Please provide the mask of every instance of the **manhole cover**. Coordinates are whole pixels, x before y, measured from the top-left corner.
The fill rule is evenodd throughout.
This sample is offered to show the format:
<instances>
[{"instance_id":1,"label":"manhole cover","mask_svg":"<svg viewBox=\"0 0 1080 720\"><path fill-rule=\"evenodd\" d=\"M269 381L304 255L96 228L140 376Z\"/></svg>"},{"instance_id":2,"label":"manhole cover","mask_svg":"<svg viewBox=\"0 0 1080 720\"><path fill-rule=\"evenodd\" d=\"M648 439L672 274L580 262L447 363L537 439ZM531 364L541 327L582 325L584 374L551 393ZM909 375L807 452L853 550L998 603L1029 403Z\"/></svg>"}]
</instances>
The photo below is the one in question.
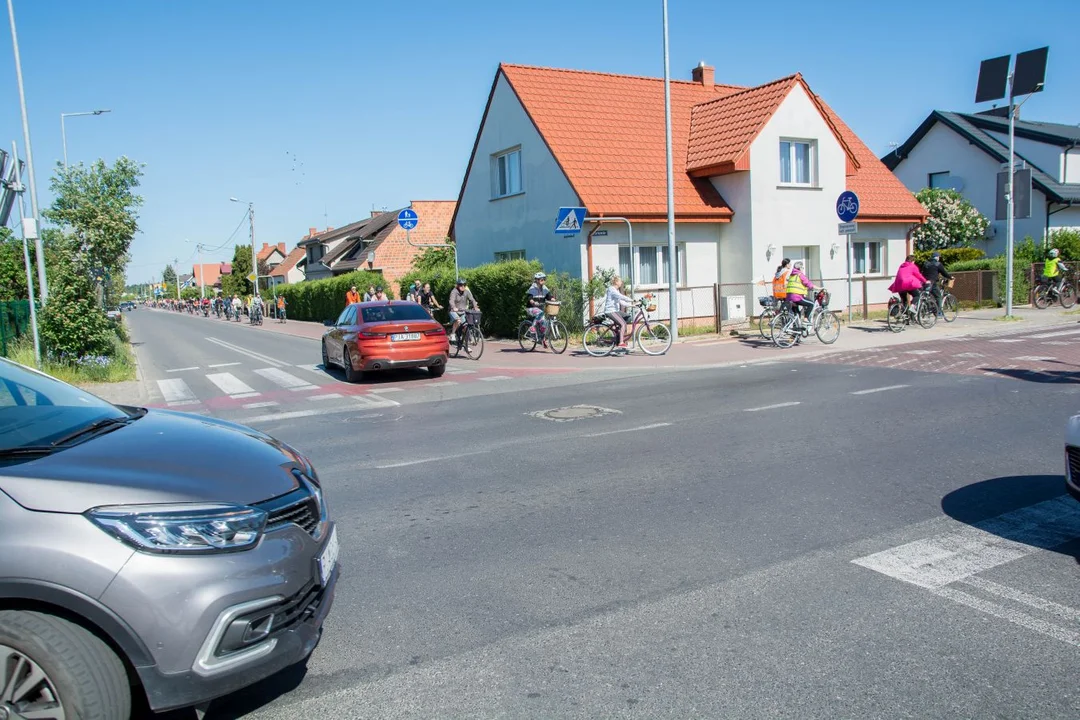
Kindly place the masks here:
<instances>
[{"instance_id":1,"label":"manhole cover","mask_svg":"<svg viewBox=\"0 0 1080 720\"><path fill-rule=\"evenodd\" d=\"M576 405L527 413L534 417L559 422L568 422L583 419L599 417L612 414L622 414L617 410L589 405Z\"/></svg>"}]
</instances>

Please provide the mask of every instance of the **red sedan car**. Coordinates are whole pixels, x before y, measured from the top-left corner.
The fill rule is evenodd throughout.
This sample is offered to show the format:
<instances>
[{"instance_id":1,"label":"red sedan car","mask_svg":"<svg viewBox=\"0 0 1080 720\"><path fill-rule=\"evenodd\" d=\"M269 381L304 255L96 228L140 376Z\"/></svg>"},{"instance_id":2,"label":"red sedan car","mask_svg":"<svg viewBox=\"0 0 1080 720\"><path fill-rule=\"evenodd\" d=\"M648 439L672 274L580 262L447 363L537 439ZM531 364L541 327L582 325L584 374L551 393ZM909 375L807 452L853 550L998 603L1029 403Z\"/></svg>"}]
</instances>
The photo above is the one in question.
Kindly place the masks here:
<instances>
[{"instance_id":1,"label":"red sedan car","mask_svg":"<svg viewBox=\"0 0 1080 720\"><path fill-rule=\"evenodd\" d=\"M365 372L392 369L426 367L432 377L441 377L445 372L449 348L449 344L445 329L417 303L393 300L349 304L324 334L322 340L322 360L325 368L333 364L343 367L347 382L359 382Z\"/></svg>"}]
</instances>

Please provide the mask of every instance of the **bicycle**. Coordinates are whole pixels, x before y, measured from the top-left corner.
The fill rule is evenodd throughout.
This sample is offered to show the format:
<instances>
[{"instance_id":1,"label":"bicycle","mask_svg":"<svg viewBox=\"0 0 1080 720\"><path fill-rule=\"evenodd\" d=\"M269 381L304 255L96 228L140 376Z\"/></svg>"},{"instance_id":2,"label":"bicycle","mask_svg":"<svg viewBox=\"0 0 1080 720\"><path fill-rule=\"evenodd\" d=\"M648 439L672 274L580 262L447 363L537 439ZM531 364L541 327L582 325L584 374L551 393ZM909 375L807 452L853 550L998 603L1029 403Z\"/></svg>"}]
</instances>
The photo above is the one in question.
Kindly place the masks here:
<instances>
[{"instance_id":1,"label":"bicycle","mask_svg":"<svg viewBox=\"0 0 1080 720\"><path fill-rule=\"evenodd\" d=\"M1066 309L1072 307L1076 302L1076 291L1072 284L1065 281L1063 276L1058 282L1047 283L1043 279L1034 288L1034 305L1040 309L1045 309L1056 300L1060 302L1061 306Z\"/></svg>"},{"instance_id":2,"label":"bicycle","mask_svg":"<svg viewBox=\"0 0 1080 720\"><path fill-rule=\"evenodd\" d=\"M952 280L947 282L939 281L938 288L942 294L940 307L936 308L941 316L947 323L951 323L957 319L958 315L959 306L957 298L950 291ZM937 306L937 298L931 294L930 298L934 305Z\"/></svg>"},{"instance_id":3,"label":"bicycle","mask_svg":"<svg viewBox=\"0 0 1080 720\"><path fill-rule=\"evenodd\" d=\"M542 312L534 318L530 317L525 319L519 324L518 333L519 344L523 351L532 352L538 343L549 348L556 354L562 354L568 348L569 332L565 324L556 318L561 307L561 303L556 300L547 300Z\"/></svg>"},{"instance_id":4,"label":"bicycle","mask_svg":"<svg viewBox=\"0 0 1080 720\"><path fill-rule=\"evenodd\" d=\"M804 321L792 306L781 311L770 321L770 336L776 347L789 348L799 343L813 331L822 344L833 344L840 336L840 324L835 315L827 310L831 296L826 289L819 289L814 295L814 307L808 319Z\"/></svg>"},{"instance_id":5,"label":"bicycle","mask_svg":"<svg viewBox=\"0 0 1080 720\"><path fill-rule=\"evenodd\" d=\"M251 310L249 314L250 322L251 325L262 325L263 321L261 309L257 306L254 306Z\"/></svg>"},{"instance_id":6,"label":"bicycle","mask_svg":"<svg viewBox=\"0 0 1080 720\"><path fill-rule=\"evenodd\" d=\"M657 308L652 295L646 295L634 302L632 306L632 317L627 324L626 331L640 350L647 355L660 355L669 351L672 341L671 331L667 325L659 322L649 322L648 313L655 312ZM601 357L609 355L614 352L618 344L616 322L606 314L593 317L583 334L582 339L583 348L590 356Z\"/></svg>"},{"instance_id":7,"label":"bicycle","mask_svg":"<svg viewBox=\"0 0 1080 720\"><path fill-rule=\"evenodd\" d=\"M450 344L454 349L454 357L458 357L463 349L468 357L477 361L483 353L484 347L484 338L480 326L482 315L481 311L466 310L464 314L465 320L459 328L456 340L451 340ZM453 327L453 322L448 325L448 330Z\"/></svg>"},{"instance_id":8,"label":"bicycle","mask_svg":"<svg viewBox=\"0 0 1080 720\"><path fill-rule=\"evenodd\" d=\"M927 289L919 290L909 307L914 309L914 314L904 307L898 295L893 294L890 298L887 319L888 328L891 332L898 333L902 331L914 320L925 329L930 329L936 324L938 315L936 302Z\"/></svg>"},{"instance_id":9,"label":"bicycle","mask_svg":"<svg viewBox=\"0 0 1080 720\"><path fill-rule=\"evenodd\" d=\"M278 318L278 322L282 324L286 324L286 312L287 314L286 308L280 306L277 310Z\"/></svg>"},{"instance_id":10,"label":"bicycle","mask_svg":"<svg viewBox=\"0 0 1080 720\"><path fill-rule=\"evenodd\" d=\"M762 338L770 338L769 328L772 318L787 306L787 301L773 296L760 296L758 300L763 309L757 320L760 334Z\"/></svg>"}]
</instances>

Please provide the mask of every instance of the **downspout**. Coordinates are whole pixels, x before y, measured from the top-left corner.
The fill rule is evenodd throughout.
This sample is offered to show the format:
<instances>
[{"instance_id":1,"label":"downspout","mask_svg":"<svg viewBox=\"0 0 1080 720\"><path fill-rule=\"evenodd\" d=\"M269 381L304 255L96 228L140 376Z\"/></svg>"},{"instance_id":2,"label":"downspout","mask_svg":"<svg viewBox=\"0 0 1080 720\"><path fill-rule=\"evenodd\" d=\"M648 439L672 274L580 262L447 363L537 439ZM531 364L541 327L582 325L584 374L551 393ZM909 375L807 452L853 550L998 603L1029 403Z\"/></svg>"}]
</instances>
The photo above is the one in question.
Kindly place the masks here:
<instances>
[{"instance_id":1,"label":"downspout","mask_svg":"<svg viewBox=\"0 0 1080 720\"><path fill-rule=\"evenodd\" d=\"M591 285L594 269L592 240L593 236L601 227L601 223L597 222L595 227L587 234L587 260L588 268L587 273L588 283ZM590 289L589 300L589 315L590 319L596 316L595 309L595 300Z\"/></svg>"}]
</instances>

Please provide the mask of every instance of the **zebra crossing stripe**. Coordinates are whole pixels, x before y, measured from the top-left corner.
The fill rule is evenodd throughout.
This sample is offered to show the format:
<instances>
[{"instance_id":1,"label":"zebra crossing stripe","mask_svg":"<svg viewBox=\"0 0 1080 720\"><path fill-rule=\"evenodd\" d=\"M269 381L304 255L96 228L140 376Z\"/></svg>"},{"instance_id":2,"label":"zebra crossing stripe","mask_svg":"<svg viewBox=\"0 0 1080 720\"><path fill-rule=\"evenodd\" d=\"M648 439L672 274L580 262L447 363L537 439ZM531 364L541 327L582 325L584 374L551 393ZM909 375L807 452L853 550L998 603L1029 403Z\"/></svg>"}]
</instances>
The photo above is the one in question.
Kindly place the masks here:
<instances>
[{"instance_id":1,"label":"zebra crossing stripe","mask_svg":"<svg viewBox=\"0 0 1080 720\"><path fill-rule=\"evenodd\" d=\"M177 378L170 379L161 379L156 381L166 403L170 406L196 404L199 402L190 388L184 380Z\"/></svg>"},{"instance_id":2,"label":"zebra crossing stripe","mask_svg":"<svg viewBox=\"0 0 1080 720\"><path fill-rule=\"evenodd\" d=\"M223 392L234 397L239 396L252 397L257 394L254 389L230 373L225 372L223 373L217 373L207 374L206 378L215 385Z\"/></svg>"},{"instance_id":3,"label":"zebra crossing stripe","mask_svg":"<svg viewBox=\"0 0 1080 720\"><path fill-rule=\"evenodd\" d=\"M302 391L316 389L316 386L278 368L265 368L253 370L255 373L281 387L293 391Z\"/></svg>"}]
</instances>

